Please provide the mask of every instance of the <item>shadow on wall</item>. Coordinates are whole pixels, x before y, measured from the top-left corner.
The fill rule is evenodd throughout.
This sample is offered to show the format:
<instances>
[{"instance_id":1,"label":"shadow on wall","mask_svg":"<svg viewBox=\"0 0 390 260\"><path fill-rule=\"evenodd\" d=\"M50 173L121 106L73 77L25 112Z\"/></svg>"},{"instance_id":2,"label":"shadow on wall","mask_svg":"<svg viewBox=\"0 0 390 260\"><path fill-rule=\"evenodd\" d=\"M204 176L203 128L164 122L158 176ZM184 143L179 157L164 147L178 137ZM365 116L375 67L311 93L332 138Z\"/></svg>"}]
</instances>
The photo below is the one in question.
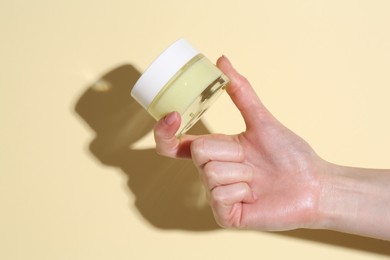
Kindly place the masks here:
<instances>
[{"instance_id":1,"label":"shadow on wall","mask_svg":"<svg viewBox=\"0 0 390 260\"><path fill-rule=\"evenodd\" d=\"M130 96L130 90L141 74L131 65L123 65L107 73L90 86L86 90L76 103L75 111L96 133L95 139L90 143L90 151L102 164L120 168L128 177L128 188L136 197L135 206L145 219L156 228L165 229L177 229L191 231L207 231L219 229L207 204L201 184L196 169L189 160L176 160L162 157L156 154L154 149L134 149L130 146L152 131L155 121ZM386 255L390 255L390 243L383 241L329 231L311 230L297 230L278 233L289 237L303 239ZM205 134L209 132L201 121L190 131L194 134Z\"/></svg>"},{"instance_id":2,"label":"shadow on wall","mask_svg":"<svg viewBox=\"0 0 390 260\"><path fill-rule=\"evenodd\" d=\"M197 230L201 231L217 229L218 227L213 218L211 210L208 206L199 180L196 168L188 160L175 160L157 155L154 149L132 149L131 145L150 132L153 128L155 121L130 95L131 88L141 74L131 65L124 65L111 71L96 81L94 85L88 87L84 94L78 99L75 110L95 132L96 136L90 145L90 151L102 164L118 167L128 176L128 188L136 196L135 206L146 220L157 228L168 229ZM198 134L207 133L207 128L200 122L193 130Z\"/></svg>"}]
</instances>

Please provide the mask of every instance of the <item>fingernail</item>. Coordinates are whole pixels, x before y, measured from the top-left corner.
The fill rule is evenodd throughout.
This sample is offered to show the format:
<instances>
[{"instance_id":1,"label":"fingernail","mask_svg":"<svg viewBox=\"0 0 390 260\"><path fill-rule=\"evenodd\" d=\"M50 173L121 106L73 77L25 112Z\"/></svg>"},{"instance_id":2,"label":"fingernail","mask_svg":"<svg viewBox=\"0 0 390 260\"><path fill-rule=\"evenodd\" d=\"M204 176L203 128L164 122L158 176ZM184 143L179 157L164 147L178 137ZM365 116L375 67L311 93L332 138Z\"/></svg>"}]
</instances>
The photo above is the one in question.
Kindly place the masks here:
<instances>
[{"instance_id":1,"label":"fingernail","mask_svg":"<svg viewBox=\"0 0 390 260\"><path fill-rule=\"evenodd\" d=\"M164 122L169 126L170 126L175 122L176 118L176 114L173 112L171 113L166 116L165 115Z\"/></svg>"},{"instance_id":2,"label":"fingernail","mask_svg":"<svg viewBox=\"0 0 390 260\"><path fill-rule=\"evenodd\" d=\"M230 62L229 58L225 55L224 54L220 57L224 59L228 62L229 64Z\"/></svg>"}]
</instances>

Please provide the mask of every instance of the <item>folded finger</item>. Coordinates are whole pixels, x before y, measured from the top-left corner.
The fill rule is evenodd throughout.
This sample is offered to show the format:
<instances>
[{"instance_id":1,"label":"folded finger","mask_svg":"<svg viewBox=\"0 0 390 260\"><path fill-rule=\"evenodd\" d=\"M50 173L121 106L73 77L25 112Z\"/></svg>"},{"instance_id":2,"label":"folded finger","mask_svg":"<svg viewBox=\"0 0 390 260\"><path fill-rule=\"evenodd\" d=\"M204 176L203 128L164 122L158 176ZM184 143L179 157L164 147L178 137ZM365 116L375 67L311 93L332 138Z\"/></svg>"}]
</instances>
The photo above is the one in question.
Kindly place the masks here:
<instances>
[{"instance_id":1,"label":"folded finger","mask_svg":"<svg viewBox=\"0 0 390 260\"><path fill-rule=\"evenodd\" d=\"M219 186L212 190L210 196L210 202L216 219L219 224L224 227L241 227L242 205L244 203L251 203L255 200L250 186L246 183L241 182L229 185Z\"/></svg>"},{"instance_id":2,"label":"folded finger","mask_svg":"<svg viewBox=\"0 0 390 260\"><path fill-rule=\"evenodd\" d=\"M201 177L208 189L212 190L217 187L220 186L242 182L250 183L253 178L253 172L252 167L242 163L228 162L212 161L206 164L205 164L201 173Z\"/></svg>"},{"instance_id":3,"label":"folded finger","mask_svg":"<svg viewBox=\"0 0 390 260\"><path fill-rule=\"evenodd\" d=\"M240 144L233 137L222 135L211 135L198 138L192 142L191 147L191 155L194 162L196 166L201 167L205 164L210 161L223 161L238 162L242 162L244 158L244 152Z\"/></svg>"}]
</instances>

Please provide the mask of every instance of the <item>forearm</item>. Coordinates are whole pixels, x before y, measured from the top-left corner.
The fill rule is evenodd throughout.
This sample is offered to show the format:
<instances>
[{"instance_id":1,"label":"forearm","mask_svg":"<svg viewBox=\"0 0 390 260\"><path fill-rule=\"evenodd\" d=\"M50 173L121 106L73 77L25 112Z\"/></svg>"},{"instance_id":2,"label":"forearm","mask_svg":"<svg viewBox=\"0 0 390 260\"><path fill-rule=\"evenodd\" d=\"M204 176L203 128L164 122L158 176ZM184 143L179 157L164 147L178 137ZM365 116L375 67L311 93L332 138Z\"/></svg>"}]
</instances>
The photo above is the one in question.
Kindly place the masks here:
<instances>
[{"instance_id":1,"label":"forearm","mask_svg":"<svg viewBox=\"0 0 390 260\"><path fill-rule=\"evenodd\" d=\"M318 207L319 217L319 227L322 228L382 239L390 240L390 170L379 170L356 168L347 167L330 164L329 169L330 173L325 175L319 199Z\"/></svg>"}]
</instances>

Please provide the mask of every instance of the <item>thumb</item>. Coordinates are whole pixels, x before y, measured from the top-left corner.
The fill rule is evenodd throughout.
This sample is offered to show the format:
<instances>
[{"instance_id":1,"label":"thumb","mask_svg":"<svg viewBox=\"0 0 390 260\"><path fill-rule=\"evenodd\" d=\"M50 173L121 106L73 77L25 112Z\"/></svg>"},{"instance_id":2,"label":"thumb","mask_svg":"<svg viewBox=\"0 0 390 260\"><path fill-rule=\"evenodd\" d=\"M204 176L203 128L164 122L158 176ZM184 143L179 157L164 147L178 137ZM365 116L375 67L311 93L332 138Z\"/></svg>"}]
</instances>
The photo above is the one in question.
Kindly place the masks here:
<instances>
[{"instance_id":1,"label":"thumb","mask_svg":"<svg viewBox=\"0 0 390 260\"><path fill-rule=\"evenodd\" d=\"M266 108L265 108L247 79L238 73L234 68L228 59L224 55L217 60L217 65L222 71L230 80L230 83L227 88L228 93L233 102L239 110L244 120L247 129L252 128L258 127L264 119L269 117L271 115Z\"/></svg>"}]
</instances>

